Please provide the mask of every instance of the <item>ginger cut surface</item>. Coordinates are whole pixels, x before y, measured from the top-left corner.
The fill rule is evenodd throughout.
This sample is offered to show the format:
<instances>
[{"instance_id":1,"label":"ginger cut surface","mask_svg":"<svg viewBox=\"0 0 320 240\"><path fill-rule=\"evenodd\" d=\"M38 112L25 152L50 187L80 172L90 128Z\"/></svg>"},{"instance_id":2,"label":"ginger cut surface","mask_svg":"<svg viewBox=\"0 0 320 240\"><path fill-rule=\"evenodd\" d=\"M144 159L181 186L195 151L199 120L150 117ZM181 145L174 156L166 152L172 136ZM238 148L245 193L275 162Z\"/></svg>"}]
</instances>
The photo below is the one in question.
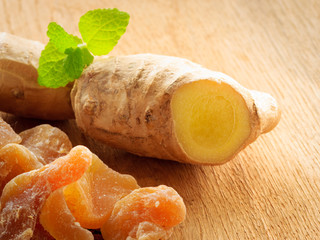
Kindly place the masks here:
<instances>
[{"instance_id":1,"label":"ginger cut surface","mask_svg":"<svg viewBox=\"0 0 320 240\"><path fill-rule=\"evenodd\" d=\"M183 86L178 89L173 96L171 104L176 136L181 146L184 150L191 158L196 159L202 162L209 162L213 159L218 163L233 156L234 154L250 136L251 131L250 116L250 112L242 96L233 89L229 85L206 80L202 80L190 83Z\"/></svg>"},{"instance_id":2,"label":"ginger cut surface","mask_svg":"<svg viewBox=\"0 0 320 240\"><path fill-rule=\"evenodd\" d=\"M71 94L71 99L76 118L77 125L88 135L109 145L120 148L138 155L166 159L195 164L221 164L231 159L241 150L251 143L261 134L272 130L277 124L280 118L280 111L275 99L268 94L246 89L230 77L221 73L211 71L187 60L181 58L147 54L138 55L100 58L87 68L82 75L76 82Z\"/></svg>"}]
</instances>

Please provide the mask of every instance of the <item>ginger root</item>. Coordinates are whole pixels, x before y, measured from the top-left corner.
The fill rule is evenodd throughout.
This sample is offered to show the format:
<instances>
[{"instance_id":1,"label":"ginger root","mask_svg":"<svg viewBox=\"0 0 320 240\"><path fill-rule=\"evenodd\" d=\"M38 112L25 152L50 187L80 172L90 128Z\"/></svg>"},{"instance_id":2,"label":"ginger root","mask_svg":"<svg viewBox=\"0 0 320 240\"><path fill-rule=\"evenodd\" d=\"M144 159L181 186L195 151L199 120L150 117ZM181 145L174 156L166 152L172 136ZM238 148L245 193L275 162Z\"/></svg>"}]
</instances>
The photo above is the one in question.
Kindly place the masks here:
<instances>
[{"instance_id":1,"label":"ginger root","mask_svg":"<svg viewBox=\"0 0 320 240\"><path fill-rule=\"evenodd\" d=\"M271 130L279 122L280 112L275 100L268 94L248 90L226 75L218 72L211 71L182 58L146 54L97 59L82 75L76 82L71 94L71 98L77 124L85 133L94 138L113 146L124 149L138 155L198 164L221 164L234 157L239 151L252 142L261 134Z\"/></svg>"},{"instance_id":2,"label":"ginger root","mask_svg":"<svg viewBox=\"0 0 320 240\"><path fill-rule=\"evenodd\" d=\"M56 89L47 88L38 85L37 80L38 75L37 71L40 54L44 47L42 43L35 41L24 39L4 32L0 34L0 110L5 112L12 113L18 116L51 120L59 120L73 118L74 116L70 100L70 93L72 85Z\"/></svg>"},{"instance_id":3,"label":"ginger root","mask_svg":"<svg viewBox=\"0 0 320 240\"><path fill-rule=\"evenodd\" d=\"M268 94L246 89L227 75L206 69L199 65L181 58L147 54L127 56L98 58L85 70L80 78L76 80L71 92L71 99L68 94L71 86L55 89L47 89L37 86L36 69L40 48L39 43L19 38L6 34L0 34L0 46L5 50L0 53L0 76L1 81L0 96L0 110L13 113L20 116L50 119L61 119L74 117L70 105L71 101L77 124L83 132L95 139L138 155L195 164L221 164L233 158L237 153L255 140L258 136L271 130L276 126L280 118L280 111L276 101ZM13 94L14 89L22 89L23 101ZM26 93L30 90L29 99ZM39 105L35 104L34 98Z\"/></svg>"}]
</instances>

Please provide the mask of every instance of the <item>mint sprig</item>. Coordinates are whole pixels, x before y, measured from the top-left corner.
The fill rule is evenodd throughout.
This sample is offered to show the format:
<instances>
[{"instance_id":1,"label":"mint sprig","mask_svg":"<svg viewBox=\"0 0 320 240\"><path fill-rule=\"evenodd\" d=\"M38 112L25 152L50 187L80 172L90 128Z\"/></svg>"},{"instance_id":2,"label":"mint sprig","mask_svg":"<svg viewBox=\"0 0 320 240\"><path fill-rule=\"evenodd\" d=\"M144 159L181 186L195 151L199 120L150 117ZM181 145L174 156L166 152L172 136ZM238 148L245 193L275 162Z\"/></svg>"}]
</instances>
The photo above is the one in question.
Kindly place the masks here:
<instances>
[{"instance_id":1,"label":"mint sprig","mask_svg":"<svg viewBox=\"0 0 320 240\"><path fill-rule=\"evenodd\" d=\"M70 82L74 80L68 75L64 68L64 59L66 58L65 54L60 52L53 43L54 42L49 41L45 48L41 53L41 56L39 60L38 75L38 81L39 85L44 86L51 88L56 88L67 85Z\"/></svg>"},{"instance_id":2,"label":"mint sprig","mask_svg":"<svg viewBox=\"0 0 320 240\"><path fill-rule=\"evenodd\" d=\"M85 67L89 66L93 61L94 58L92 54L97 55L106 55L111 51L125 31L129 21L129 14L122 12L117 9L98 9L87 12L80 18L79 29L83 40L73 35L67 33L61 26L54 22L51 22L48 26L47 34L50 40L42 52L39 60L38 75L38 81L39 85L51 88L65 87L68 83L80 77Z\"/></svg>"},{"instance_id":3,"label":"mint sprig","mask_svg":"<svg viewBox=\"0 0 320 240\"><path fill-rule=\"evenodd\" d=\"M73 35L69 34L59 25L55 22L51 22L48 26L47 36L51 39L50 40L56 47L59 51L60 52L64 53L66 49L73 47L77 47L78 44L82 44L82 40L79 38Z\"/></svg>"},{"instance_id":4,"label":"mint sprig","mask_svg":"<svg viewBox=\"0 0 320 240\"><path fill-rule=\"evenodd\" d=\"M124 33L129 22L129 14L120 11L116 9L99 9L90 11L81 17L79 23L79 30L83 39L87 44L89 50L95 55L104 55L109 53L117 43L120 38Z\"/></svg>"}]
</instances>

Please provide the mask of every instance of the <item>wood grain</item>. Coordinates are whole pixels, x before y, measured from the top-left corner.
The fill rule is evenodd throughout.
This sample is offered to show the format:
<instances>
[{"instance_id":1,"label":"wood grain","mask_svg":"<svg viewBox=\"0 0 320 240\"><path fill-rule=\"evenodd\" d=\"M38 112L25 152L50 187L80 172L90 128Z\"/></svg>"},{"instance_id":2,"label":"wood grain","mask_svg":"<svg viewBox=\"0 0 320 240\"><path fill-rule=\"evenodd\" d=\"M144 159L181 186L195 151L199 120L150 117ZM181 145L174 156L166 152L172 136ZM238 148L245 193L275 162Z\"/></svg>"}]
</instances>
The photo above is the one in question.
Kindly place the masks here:
<instances>
[{"instance_id":1,"label":"wood grain","mask_svg":"<svg viewBox=\"0 0 320 240\"><path fill-rule=\"evenodd\" d=\"M221 166L194 166L159 160L142 158L98 144L82 135L75 126L73 121L51 123L60 127L68 133L75 144L85 144L94 150L110 167L121 172L132 174L142 186L166 184L175 188L184 197L188 214L186 221L175 229L172 239L194 240L229 239L320 239L320 123L320 2L316 0L272 0L268 1L254 0L176 0L170 1L126 0L67 0L48 1L42 0L1 0L0 5L0 31L4 31L28 38L46 42L46 26L51 21L57 21L70 32L78 35L77 26L79 17L90 9L116 7L130 13L131 17L127 32L111 54L154 53L184 57L201 64L211 69L227 73L246 87L271 93L282 105L283 112L281 122L274 131L261 137L237 156L234 160ZM18 131L38 124L42 121L20 119L5 115L7 119Z\"/></svg>"}]
</instances>

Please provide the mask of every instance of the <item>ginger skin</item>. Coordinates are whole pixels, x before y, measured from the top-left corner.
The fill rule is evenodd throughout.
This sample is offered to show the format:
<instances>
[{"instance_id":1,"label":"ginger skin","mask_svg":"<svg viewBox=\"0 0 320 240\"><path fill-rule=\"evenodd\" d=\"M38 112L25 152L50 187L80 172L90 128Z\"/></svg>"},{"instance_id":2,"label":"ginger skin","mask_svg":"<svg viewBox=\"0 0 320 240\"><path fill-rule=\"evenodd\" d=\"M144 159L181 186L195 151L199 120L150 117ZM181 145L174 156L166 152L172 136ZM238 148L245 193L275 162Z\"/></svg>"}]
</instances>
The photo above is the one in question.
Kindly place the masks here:
<instances>
[{"instance_id":1,"label":"ginger skin","mask_svg":"<svg viewBox=\"0 0 320 240\"><path fill-rule=\"evenodd\" d=\"M74 114L71 106L70 93L72 85L55 89L43 87L38 85L37 80L38 75L37 71L39 59L41 52L44 48L43 44L39 42L25 39L6 33L0 33L0 110L6 112L14 114L18 116L32 118L51 120L60 120L73 118Z\"/></svg>"},{"instance_id":2,"label":"ginger skin","mask_svg":"<svg viewBox=\"0 0 320 240\"><path fill-rule=\"evenodd\" d=\"M273 129L280 120L280 110L275 100L268 94L246 89L227 75L206 69L199 65L181 58L146 54L116 57L106 57L98 58L85 70L80 78L76 80L69 96L71 86L55 89L48 89L37 86L36 77L36 67L42 45L36 42L19 38L6 34L0 34L0 44L5 50L0 53L0 69L1 79L14 79L10 85L8 80L1 80L0 97L0 110L13 113L20 116L54 120L71 118L75 116L77 124L84 133L95 139L110 145L138 155L195 164L222 164L231 159L260 135ZM13 96L12 89L24 89L23 102ZM31 92L27 98L27 90ZM20 48L16 47L18 41Z\"/></svg>"},{"instance_id":3,"label":"ginger skin","mask_svg":"<svg viewBox=\"0 0 320 240\"><path fill-rule=\"evenodd\" d=\"M129 56L100 58L90 65L76 82L71 94L71 98L77 124L86 134L109 145L117 147L138 155L198 164L221 164L231 159L241 150L251 143L261 134L273 129L279 120L280 111L274 99L268 94L248 90L226 75L221 73L211 71L187 60L179 58L148 54Z\"/></svg>"}]
</instances>

